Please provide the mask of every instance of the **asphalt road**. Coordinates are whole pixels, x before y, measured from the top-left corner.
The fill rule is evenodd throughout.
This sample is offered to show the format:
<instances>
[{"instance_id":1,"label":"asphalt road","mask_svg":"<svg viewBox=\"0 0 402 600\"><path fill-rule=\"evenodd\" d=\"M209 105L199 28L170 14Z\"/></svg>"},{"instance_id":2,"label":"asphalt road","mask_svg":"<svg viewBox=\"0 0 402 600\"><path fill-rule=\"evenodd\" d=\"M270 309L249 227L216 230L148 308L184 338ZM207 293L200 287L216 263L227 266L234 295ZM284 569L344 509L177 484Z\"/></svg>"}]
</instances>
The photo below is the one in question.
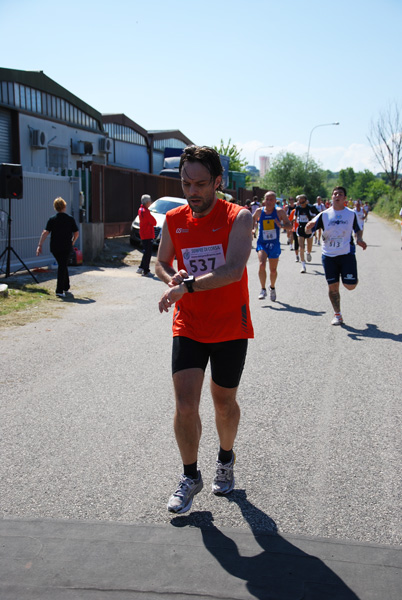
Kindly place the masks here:
<instances>
[{"instance_id":1,"label":"asphalt road","mask_svg":"<svg viewBox=\"0 0 402 600\"><path fill-rule=\"evenodd\" d=\"M276 302L258 300L257 258L254 250L248 266L255 339L251 341L239 394L242 416L237 442L236 489L229 498L216 498L210 491L218 445L207 380L202 399L203 434L199 459L205 486L194 502L191 519L199 526L210 512L217 527L249 528L251 518L255 529L268 532L276 527L280 533L397 545L401 543L401 440L402 256L399 231L370 214L365 233L368 250L357 249L360 284L354 292L340 292L345 327L331 327L332 314L322 267L320 249L316 245L306 274L301 274L283 234ZM168 524L171 518L166 509L166 502L176 485L182 468L172 429L173 399L170 371L171 315L159 314L157 304L165 286L155 278L141 278L132 266L119 269L73 269L72 284L75 298L66 302L55 318L48 318L17 328L1 330L0 513L5 519L14 517L111 521L147 524Z\"/></svg>"}]
</instances>

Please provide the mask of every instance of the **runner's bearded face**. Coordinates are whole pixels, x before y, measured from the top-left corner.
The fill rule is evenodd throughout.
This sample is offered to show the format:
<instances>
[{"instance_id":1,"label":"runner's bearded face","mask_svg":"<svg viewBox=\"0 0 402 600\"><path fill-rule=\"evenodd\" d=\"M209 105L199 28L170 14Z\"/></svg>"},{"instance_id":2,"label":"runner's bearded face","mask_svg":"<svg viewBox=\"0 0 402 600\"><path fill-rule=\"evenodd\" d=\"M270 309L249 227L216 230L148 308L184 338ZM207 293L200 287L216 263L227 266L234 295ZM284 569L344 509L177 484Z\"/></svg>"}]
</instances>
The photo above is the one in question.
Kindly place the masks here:
<instances>
[{"instance_id":1,"label":"runner's bearded face","mask_svg":"<svg viewBox=\"0 0 402 600\"><path fill-rule=\"evenodd\" d=\"M182 168L181 179L183 192L195 216L200 217L204 216L209 213L212 209L216 196L215 192L220 182L220 176L214 180L207 168L198 161L194 162L186 161Z\"/></svg>"}]
</instances>

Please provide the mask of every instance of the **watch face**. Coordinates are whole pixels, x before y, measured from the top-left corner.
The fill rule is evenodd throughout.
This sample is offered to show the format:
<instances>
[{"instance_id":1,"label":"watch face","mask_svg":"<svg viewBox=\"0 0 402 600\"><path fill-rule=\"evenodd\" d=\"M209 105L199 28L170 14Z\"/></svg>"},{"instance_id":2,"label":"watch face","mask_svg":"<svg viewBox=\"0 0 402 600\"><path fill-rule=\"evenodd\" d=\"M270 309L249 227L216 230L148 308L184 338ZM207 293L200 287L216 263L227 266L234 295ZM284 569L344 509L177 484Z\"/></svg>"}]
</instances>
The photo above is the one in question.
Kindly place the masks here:
<instances>
[{"instance_id":1,"label":"watch face","mask_svg":"<svg viewBox=\"0 0 402 600\"><path fill-rule=\"evenodd\" d=\"M194 276L190 276L186 278L183 281L187 288L190 293L194 292L193 285L194 280L195 280Z\"/></svg>"}]
</instances>

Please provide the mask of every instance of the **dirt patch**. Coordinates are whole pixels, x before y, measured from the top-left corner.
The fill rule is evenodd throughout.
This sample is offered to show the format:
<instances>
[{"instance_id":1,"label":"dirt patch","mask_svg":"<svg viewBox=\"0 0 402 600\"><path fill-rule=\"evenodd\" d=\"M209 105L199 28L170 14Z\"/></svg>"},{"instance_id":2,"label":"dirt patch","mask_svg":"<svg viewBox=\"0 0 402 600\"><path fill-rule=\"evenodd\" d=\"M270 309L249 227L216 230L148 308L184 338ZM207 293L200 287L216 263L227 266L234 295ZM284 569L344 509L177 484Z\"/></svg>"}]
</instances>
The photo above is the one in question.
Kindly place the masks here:
<instances>
[{"instance_id":1,"label":"dirt patch","mask_svg":"<svg viewBox=\"0 0 402 600\"><path fill-rule=\"evenodd\" d=\"M105 240L103 249L99 256L94 261L75 267L69 267L70 277L80 276L74 282L73 288L74 298L59 299L55 295L55 280L58 272L54 269L34 269L33 272L38 281L37 285L28 272L19 272L6 279L0 277L0 283L7 283L12 297L12 291L26 287L24 293L28 296L24 307L17 306L5 314L0 314L0 329L9 327L20 326L46 318L60 318L66 305L70 302L84 302L97 293L95 289L93 277L86 277L87 274L112 268L135 267L140 264L142 257L142 251L139 246L131 247L128 235ZM156 258L156 251L154 251L150 265L154 265ZM1 301L10 302L10 298Z\"/></svg>"},{"instance_id":2,"label":"dirt patch","mask_svg":"<svg viewBox=\"0 0 402 600\"><path fill-rule=\"evenodd\" d=\"M118 267L126 265L132 266L140 264L142 257L142 249L138 246L131 246L129 236L123 236L119 237L105 239L103 249L99 256L90 264L98 266L105 266L109 267L114 266ZM155 254L154 252L153 260L155 260Z\"/></svg>"}]
</instances>

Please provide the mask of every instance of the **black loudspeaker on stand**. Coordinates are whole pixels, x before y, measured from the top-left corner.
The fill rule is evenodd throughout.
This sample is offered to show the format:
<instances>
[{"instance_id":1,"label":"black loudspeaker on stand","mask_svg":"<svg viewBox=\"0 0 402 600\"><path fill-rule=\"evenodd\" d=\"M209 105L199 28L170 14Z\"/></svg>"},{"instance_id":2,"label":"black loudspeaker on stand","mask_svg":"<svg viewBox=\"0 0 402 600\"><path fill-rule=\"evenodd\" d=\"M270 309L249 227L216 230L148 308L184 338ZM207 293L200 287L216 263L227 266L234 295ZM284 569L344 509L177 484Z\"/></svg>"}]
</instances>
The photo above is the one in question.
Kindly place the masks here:
<instances>
[{"instance_id":1,"label":"black loudspeaker on stand","mask_svg":"<svg viewBox=\"0 0 402 600\"><path fill-rule=\"evenodd\" d=\"M23 183L22 166L13 164L2 163L0 166L0 198L9 199L8 222L8 230L7 245L6 247L0 256L0 262L4 255L6 255L6 277L10 277L10 263L11 251L32 277L37 284L39 282L36 278L11 246L11 225L12 221L11 216L11 199L21 199L23 194Z\"/></svg>"}]
</instances>

